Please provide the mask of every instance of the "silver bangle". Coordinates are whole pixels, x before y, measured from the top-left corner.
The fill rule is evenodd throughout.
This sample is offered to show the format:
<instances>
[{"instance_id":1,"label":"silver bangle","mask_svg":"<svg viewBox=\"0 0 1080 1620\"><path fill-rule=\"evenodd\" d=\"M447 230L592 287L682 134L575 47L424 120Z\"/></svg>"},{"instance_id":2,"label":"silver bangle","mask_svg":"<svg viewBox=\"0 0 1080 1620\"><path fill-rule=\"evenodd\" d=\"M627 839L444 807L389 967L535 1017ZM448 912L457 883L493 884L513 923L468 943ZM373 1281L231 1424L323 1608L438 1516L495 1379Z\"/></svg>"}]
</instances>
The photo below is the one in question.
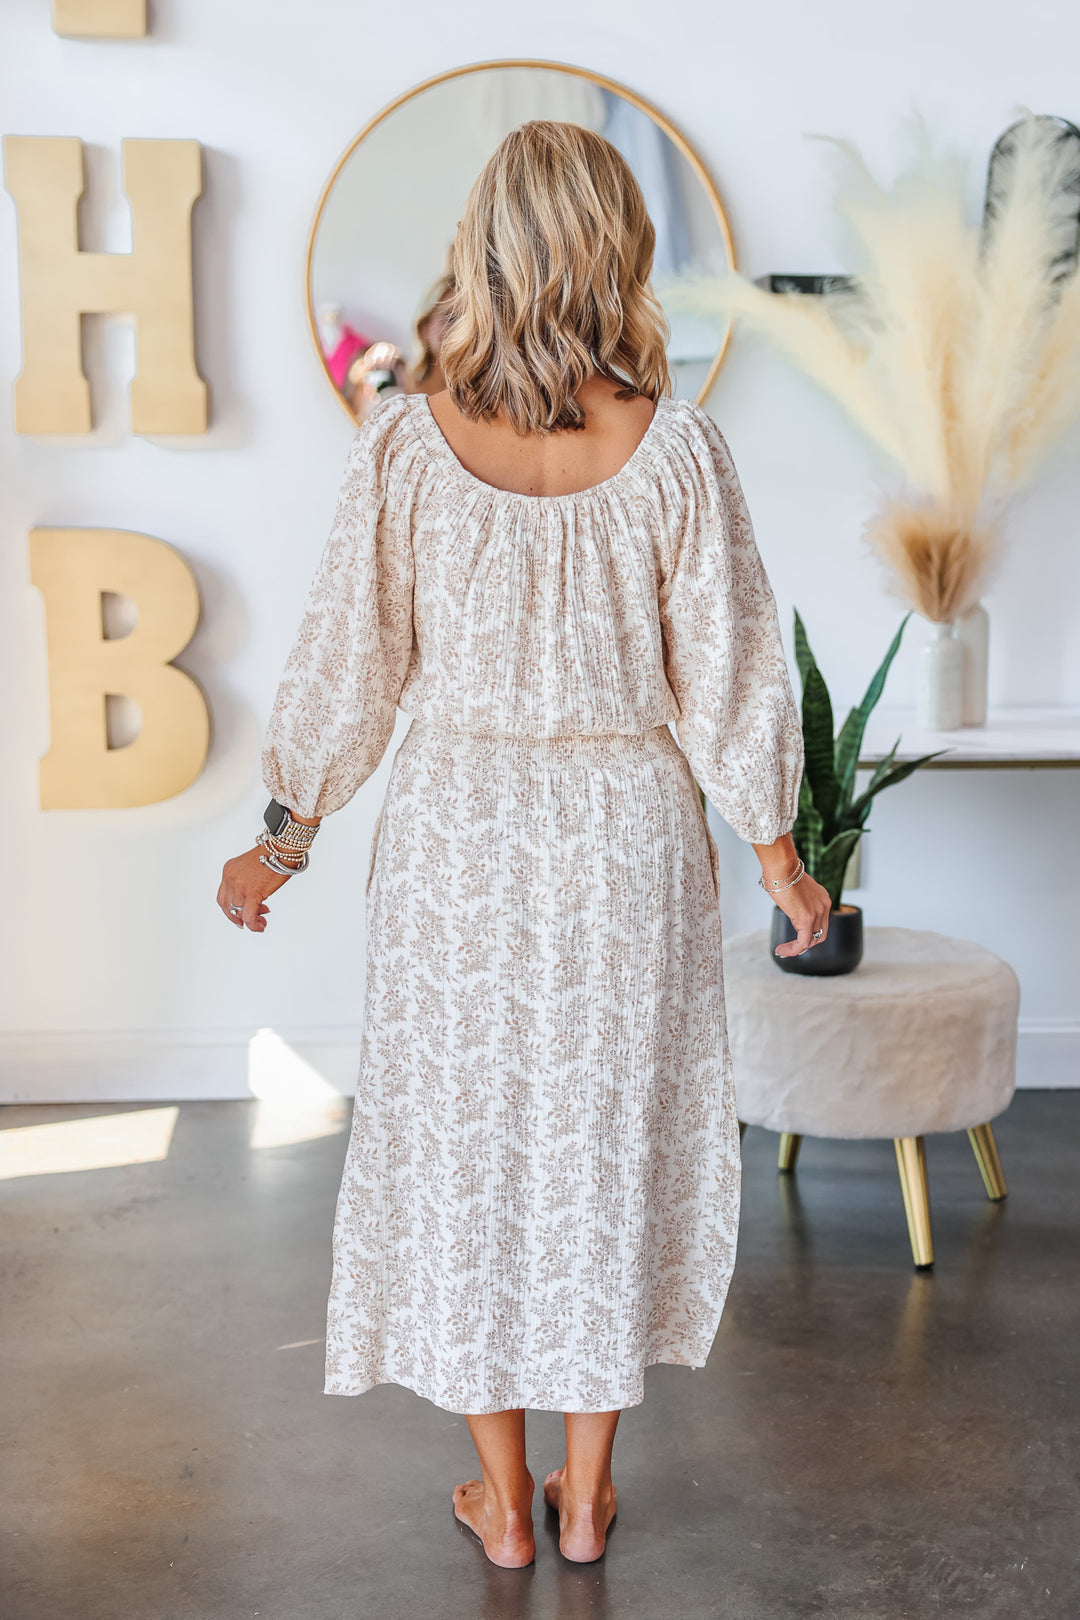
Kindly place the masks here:
<instances>
[{"instance_id":1,"label":"silver bangle","mask_svg":"<svg viewBox=\"0 0 1080 1620\"><path fill-rule=\"evenodd\" d=\"M292 876L307 869L308 860L306 853L298 865L292 866L280 861L272 853L259 856L260 863L276 873L286 876Z\"/></svg>"},{"instance_id":2,"label":"silver bangle","mask_svg":"<svg viewBox=\"0 0 1080 1620\"><path fill-rule=\"evenodd\" d=\"M764 891L771 894L795 886L805 874L805 866L803 861L799 859L793 874L786 881L774 880L771 885L765 883L763 875L759 877L758 884Z\"/></svg>"},{"instance_id":3,"label":"silver bangle","mask_svg":"<svg viewBox=\"0 0 1080 1620\"><path fill-rule=\"evenodd\" d=\"M256 842L262 845L265 852L259 857L260 863L280 875L291 876L306 869L309 862L309 854L305 849L297 865L293 866L281 860L272 846L268 832L265 828L257 837Z\"/></svg>"}]
</instances>

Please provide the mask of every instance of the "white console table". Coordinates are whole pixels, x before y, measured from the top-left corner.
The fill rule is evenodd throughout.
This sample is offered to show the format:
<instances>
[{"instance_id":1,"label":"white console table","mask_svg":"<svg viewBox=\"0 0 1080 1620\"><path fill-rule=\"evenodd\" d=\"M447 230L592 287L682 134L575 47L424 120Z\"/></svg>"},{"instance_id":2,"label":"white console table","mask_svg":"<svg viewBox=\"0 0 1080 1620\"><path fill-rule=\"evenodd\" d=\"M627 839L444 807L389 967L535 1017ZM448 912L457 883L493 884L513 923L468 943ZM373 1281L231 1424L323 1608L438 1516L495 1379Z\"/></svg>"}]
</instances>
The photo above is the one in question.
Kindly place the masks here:
<instances>
[{"instance_id":1,"label":"white console table","mask_svg":"<svg viewBox=\"0 0 1080 1620\"><path fill-rule=\"evenodd\" d=\"M896 757L898 763L938 750L947 751L923 768L1080 768L1080 708L1008 708L990 711L985 727L963 727L954 731L928 733L917 730L914 711L879 707L869 719L859 763L861 768L872 769L890 749L898 736L902 739Z\"/></svg>"}]
</instances>

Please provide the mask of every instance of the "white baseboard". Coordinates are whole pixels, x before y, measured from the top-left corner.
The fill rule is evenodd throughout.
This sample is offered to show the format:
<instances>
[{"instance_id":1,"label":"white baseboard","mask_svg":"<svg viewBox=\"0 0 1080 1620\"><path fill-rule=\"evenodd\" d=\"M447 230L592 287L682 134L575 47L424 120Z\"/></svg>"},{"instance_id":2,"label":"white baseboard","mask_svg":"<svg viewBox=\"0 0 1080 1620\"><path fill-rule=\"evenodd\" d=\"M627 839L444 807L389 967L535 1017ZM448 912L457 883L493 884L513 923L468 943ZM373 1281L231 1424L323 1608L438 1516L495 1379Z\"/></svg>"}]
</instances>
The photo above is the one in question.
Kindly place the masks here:
<instances>
[{"instance_id":1,"label":"white baseboard","mask_svg":"<svg viewBox=\"0 0 1080 1620\"><path fill-rule=\"evenodd\" d=\"M301 1081L305 1073L342 1096L354 1091L360 1046L360 1029L354 1026L276 1030L269 1038L249 1030L38 1032L0 1033L0 1104L220 1100L248 1098L261 1093L260 1066L267 1062L294 1066ZM1023 1089L1080 1088L1080 1020L1020 1020L1016 1082Z\"/></svg>"},{"instance_id":2,"label":"white baseboard","mask_svg":"<svg viewBox=\"0 0 1080 1620\"><path fill-rule=\"evenodd\" d=\"M259 1032L251 1030L219 1030L211 1031L117 1031L0 1033L0 1103L236 1100L259 1094ZM361 1031L352 1025L336 1028L274 1031L274 1036L292 1058L341 1095L350 1096L355 1089Z\"/></svg>"},{"instance_id":3,"label":"white baseboard","mask_svg":"<svg viewBox=\"0 0 1080 1620\"><path fill-rule=\"evenodd\" d=\"M1022 1019L1018 1020L1017 1083L1019 1089L1066 1089L1080 1087L1080 1020L1058 1019Z\"/></svg>"}]
</instances>

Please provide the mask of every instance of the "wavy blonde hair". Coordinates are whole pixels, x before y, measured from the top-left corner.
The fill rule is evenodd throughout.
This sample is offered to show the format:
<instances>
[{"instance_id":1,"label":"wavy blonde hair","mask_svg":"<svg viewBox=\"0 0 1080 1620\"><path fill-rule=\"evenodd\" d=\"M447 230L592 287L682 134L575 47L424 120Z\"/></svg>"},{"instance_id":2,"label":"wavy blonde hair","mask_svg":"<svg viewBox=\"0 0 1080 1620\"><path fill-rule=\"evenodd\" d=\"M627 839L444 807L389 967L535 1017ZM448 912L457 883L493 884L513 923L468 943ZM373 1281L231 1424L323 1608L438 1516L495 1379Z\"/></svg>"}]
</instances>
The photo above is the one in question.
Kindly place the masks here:
<instances>
[{"instance_id":1,"label":"wavy blonde hair","mask_svg":"<svg viewBox=\"0 0 1080 1620\"><path fill-rule=\"evenodd\" d=\"M429 339L428 331L431 319L442 304L447 304L454 285L453 275L447 270L433 285L426 297L414 324L416 356L409 369L411 379L418 384L426 380L439 361Z\"/></svg>"},{"instance_id":2,"label":"wavy blonde hair","mask_svg":"<svg viewBox=\"0 0 1080 1620\"><path fill-rule=\"evenodd\" d=\"M518 434L584 427L585 417L575 392L588 377L598 375L619 383L621 394L655 399L672 391L666 352L668 322L649 284L656 235L640 189L623 156L602 137L576 124L540 120L528 122L505 137L474 183L458 225L450 262L454 285L440 356L447 387L458 408L471 419L490 420L502 410Z\"/></svg>"}]
</instances>

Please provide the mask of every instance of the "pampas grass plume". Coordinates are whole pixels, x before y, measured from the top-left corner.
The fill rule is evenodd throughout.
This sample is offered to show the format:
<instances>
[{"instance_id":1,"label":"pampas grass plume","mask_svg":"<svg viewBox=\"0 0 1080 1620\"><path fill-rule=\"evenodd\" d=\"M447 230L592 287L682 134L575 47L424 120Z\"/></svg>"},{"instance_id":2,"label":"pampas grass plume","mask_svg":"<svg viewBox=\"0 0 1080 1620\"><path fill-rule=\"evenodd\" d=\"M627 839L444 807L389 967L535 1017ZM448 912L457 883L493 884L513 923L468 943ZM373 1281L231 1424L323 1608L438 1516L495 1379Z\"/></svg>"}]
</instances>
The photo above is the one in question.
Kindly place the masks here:
<instances>
[{"instance_id":1,"label":"pampas grass plume","mask_svg":"<svg viewBox=\"0 0 1080 1620\"><path fill-rule=\"evenodd\" d=\"M950 623L974 607L978 593L995 552L992 531L964 516L930 505L918 506L889 501L867 524L866 536L892 571L898 591L910 605L931 622Z\"/></svg>"},{"instance_id":2,"label":"pampas grass plume","mask_svg":"<svg viewBox=\"0 0 1080 1620\"><path fill-rule=\"evenodd\" d=\"M1013 130L1006 158L993 168L985 232L967 216L964 168L954 154L937 155L922 121L916 121L913 158L890 192L881 187L851 144L831 141L838 175L835 202L849 237L854 291L817 297L766 293L741 276L691 277L665 285L660 294L669 305L737 321L761 335L830 394L857 426L903 472L910 494L887 504L866 529L911 605L934 621L950 620L973 605L995 554L995 531L986 516L1031 481L1080 414L1080 277L1075 268L1075 207L1080 188L1078 145L1057 122L1025 115Z\"/></svg>"}]
</instances>

